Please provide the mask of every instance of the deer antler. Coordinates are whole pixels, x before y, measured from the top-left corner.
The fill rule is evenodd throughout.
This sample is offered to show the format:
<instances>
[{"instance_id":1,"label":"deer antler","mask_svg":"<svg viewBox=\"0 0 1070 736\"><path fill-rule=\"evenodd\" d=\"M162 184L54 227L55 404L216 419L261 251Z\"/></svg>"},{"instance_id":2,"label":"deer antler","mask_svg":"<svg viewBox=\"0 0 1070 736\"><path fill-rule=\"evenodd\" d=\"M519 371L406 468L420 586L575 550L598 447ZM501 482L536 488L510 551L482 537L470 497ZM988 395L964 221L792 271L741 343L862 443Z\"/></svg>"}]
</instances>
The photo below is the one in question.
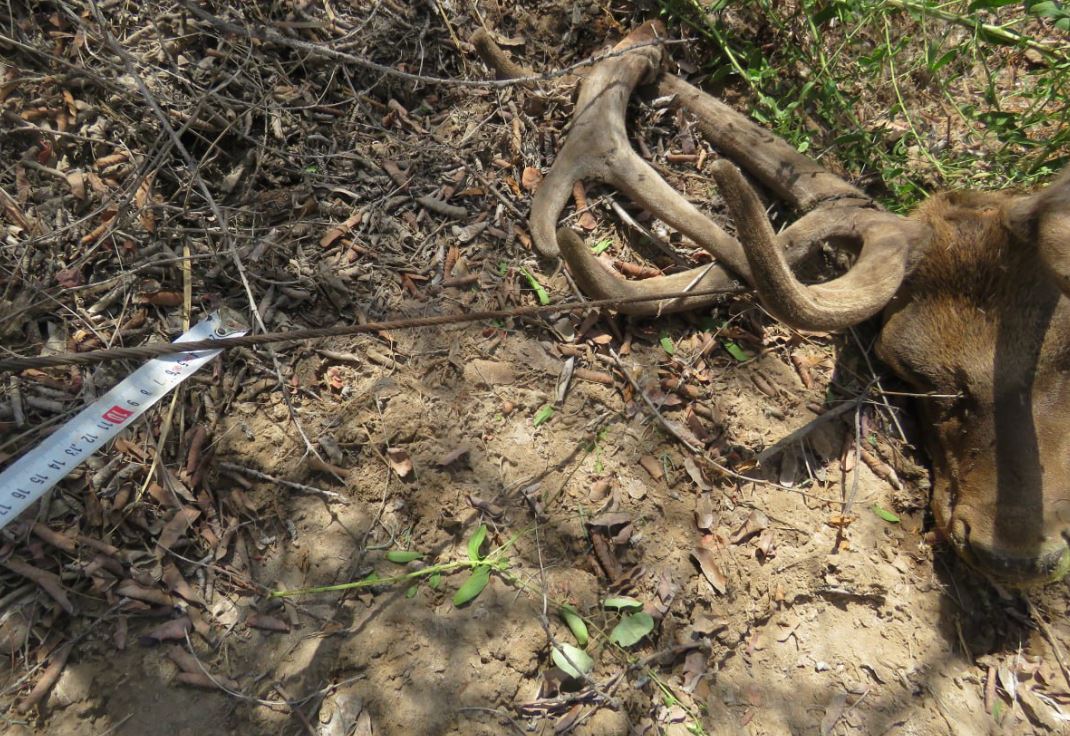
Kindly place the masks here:
<instances>
[{"instance_id":1,"label":"deer antler","mask_svg":"<svg viewBox=\"0 0 1070 736\"><path fill-rule=\"evenodd\" d=\"M533 239L538 250L546 256L557 256L558 249L554 233L558 216L570 197L575 181L586 178L596 178L614 186L640 202L653 213L689 237L738 272L746 270L746 259L739 243L706 217L661 179L654 169L635 152L628 141L625 125L625 110L632 91L640 82L652 80L660 66L662 51L660 46L644 45L629 53L607 59L596 65L582 82L569 135L552 168L540 185L533 198L531 220ZM655 21L641 25L616 46L615 51L655 40L665 32L661 24Z\"/></svg>"},{"instance_id":2,"label":"deer antler","mask_svg":"<svg viewBox=\"0 0 1070 736\"><path fill-rule=\"evenodd\" d=\"M671 74L660 75L659 93L672 96L699 119L699 129L710 142L797 209L811 212L775 236L755 192L728 162L716 164L715 175L747 250L672 188L632 149L626 134L625 111L633 89L659 72L662 48L648 43L664 35L664 27L655 20L638 27L615 47L615 52L646 44L598 63L582 81L569 136L533 199L530 222L536 248L545 255L563 255L579 287L596 298L621 298L676 293L689 290L729 290L736 274L755 287L768 308L789 324L808 329L835 329L862 321L886 306L908 271L911 254L929 239L924 225L878 210L868 197L727 105ZM639 281L625 280L593 255L576 232L555 228L575 181L594 177L614 186L711 253L720 263L670 275ZM822 285L804 286L795 278L790 265L806 257L817 244L829 239L861 248L857 261L846 274ZM622 311L645 315L696 308L713 302L715 296L658 300L628 305Z\"/></svg>"},{"instance_id":3,"label":"deer antler","mask_svg":"<svg viewBox=\"0 0 1070 736\"><path fill-rule=\"evenodd\" d=\"M746 243L752 283L771 312L784 322L799 328L815 330L833 330L856 324L876 314L892 299L906 275L914 243L923 242L929 236L926 226L883 211L855 207L818 210L793 224L779 238L773 231L761 202L735 166L723 159L713 163L713 175L734 218L740 238ZM821 238L848 238L863 243L856 262L846 274L823 284L802 285L793 274L784 254L784 242L803 237L811 242L816 235Z\"/></svg>"}]
</instances>

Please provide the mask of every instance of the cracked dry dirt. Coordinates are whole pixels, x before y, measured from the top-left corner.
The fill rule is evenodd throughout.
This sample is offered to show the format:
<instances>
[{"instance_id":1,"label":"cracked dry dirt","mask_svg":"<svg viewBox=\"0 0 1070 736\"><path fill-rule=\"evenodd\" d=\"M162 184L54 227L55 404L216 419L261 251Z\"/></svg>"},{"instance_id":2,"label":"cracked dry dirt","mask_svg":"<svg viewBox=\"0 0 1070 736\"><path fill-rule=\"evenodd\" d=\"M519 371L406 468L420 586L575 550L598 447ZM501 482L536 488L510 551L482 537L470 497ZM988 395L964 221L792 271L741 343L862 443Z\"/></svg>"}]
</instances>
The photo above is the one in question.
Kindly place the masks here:
<instances>
[{"instance_id":1,"label":"cracked dry dirt","mask_svg":"<svg viewBox=\"0 0 1070 736\"><path fill-rule=\"evenodd\" d=\"M1068 685L1059 664L1070 643L1065 584L1022 597L994 590L941 547L926 523L927 479L907 404L878 390L896 387L863 352L872 335L802 335L782 329L743 295L708 314L649 320L579 314L330 340L276 349L281 385L268 351L235 350L180 391L175 413L157 409L29 517L75 541L63 550L25 524L6 530L3 551L59 575L72 594L73 613L8 571L3 576L3 731L10 734L180 736L186 734L725 734L1015 734L1064 732ZM253 42L192 14L185 4L114 2L103 23L86 7L45 3L31 11L6 10L4 118L70 132L53 138L23 129L1 138L6 193L2 307L19 316L0 325L5 346L27 355L45 339L128 342L176 334L185 284L191 284L194 318L218 302L249 310L232 252L198 186L202 182L228 216L234 248L270 330L533 302L527 269L555 300L572 294L564 272L532 256L524 219L536 173L545 171L567 126L571 89L462 88L398 80L280 43ZM557 68L584 58L656 11L645 5L473 2L402 3L389 0L340 8L305 3L214 8L228 23L268 23L289 38L325 44L414 74L477 79L488 73L463 40L483 25L532 65ZM423 582L277 599L267 593L390 575L467 557L467 543L480 524L488 526L488 549L509 543L510 568L463 608L451 602L465 572ZM715 208L718 199L701 171L706 146L664 107L635 110L646 152L676 187ZM565 682L551 661L551 641L574 641L556 607L572 604L589 622L590 682ZM636 597L657 622L651 635L624 651L605 642L620 615L601 604L617 593ZM0 401L0 459L29 448L44 436L17 424L7 393ZM140 97L133 75L141 74L196 161L196 175L167 144L162 125ZM705 446L695 457L660 429L621 368L671 417ZM593 242L615 234L608 190L591 186ZM67 642L74 642L51 690L28 710L17 709ZM168 550L156 545L183 508L196 511ZM111 385L133 366L85 369L92 385ZM384 557L395 549L420 550L425 558L401 568ZM123 268L135 274L105 306L97 305ZM699 544L712 552L712 583L691 557ZM69 413L91 394L72 391L61 408ZM28 409L35 421L53 420L39 401ZM119 595L127 580L154 594ZM177 267L185 248L192 254L190 274ZM44 380L22 375L23 395ZM77 373L46 373L58 386ZM35 254L13 247L30 237ZM614 242L614 257L636 260ZM324 460L310 460L306 437Z\"/></svg>"}]
</instances>

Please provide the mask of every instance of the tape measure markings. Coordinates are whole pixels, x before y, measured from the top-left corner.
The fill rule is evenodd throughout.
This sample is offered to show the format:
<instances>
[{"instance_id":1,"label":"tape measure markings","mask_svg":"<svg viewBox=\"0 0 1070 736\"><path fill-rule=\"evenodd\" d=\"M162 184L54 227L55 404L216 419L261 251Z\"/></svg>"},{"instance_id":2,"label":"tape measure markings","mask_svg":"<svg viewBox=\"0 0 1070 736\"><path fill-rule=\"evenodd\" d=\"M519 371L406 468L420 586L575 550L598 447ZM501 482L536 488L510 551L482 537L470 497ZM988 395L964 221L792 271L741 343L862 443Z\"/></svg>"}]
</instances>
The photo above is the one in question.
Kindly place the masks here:
<instances>
[{"instance_id":1,"label":"tape measure markings","mask_svg":"<svg viewBox=\"0 0 1070 736\"><path fill-rule=\"evenodd\" d=\"M35 448L17 460L0 474L0 530L26 508L79 466L98 449L167 394L222 351L218 350L203 350L165 356L149 361L46 438ZM245 335L248 329L227 309L227 314L214 313L174 341L181 342Z\"/></svg>"}]
</instances>

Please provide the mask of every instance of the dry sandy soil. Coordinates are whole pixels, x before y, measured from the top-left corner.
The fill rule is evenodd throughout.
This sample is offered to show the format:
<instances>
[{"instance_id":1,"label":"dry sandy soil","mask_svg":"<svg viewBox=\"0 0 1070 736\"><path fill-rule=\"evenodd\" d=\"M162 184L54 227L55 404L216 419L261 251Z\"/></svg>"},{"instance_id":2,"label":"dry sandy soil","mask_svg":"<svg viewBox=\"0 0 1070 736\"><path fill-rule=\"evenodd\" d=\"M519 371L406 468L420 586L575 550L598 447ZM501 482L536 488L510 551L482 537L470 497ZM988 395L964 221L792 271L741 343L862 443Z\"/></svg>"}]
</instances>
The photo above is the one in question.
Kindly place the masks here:
<instances>
[{"instance_id":1,"label":"dry sandy soil","mask_svg":"<svg viewBox=\"0 0 1070 736\"><path fill-rule=\"evenodd\" d=\"M650 320L578 313L372 334L225 354L5 532L0 553L24 566L0 570L1 715L4 734L180 736L186 734L967 734L1065 733L1070 701L1063 656L1070 648L1066 584L1024 594L998 590L965 568L932 532L926 510L928 479L908 404L867 352L873 334L803 335L782 328L744 294L705 314ZM358 65L360 58L418 75L485 80L489 74L465 40L482 25L535 68L560 68L594 53L655 11L629 4L378 1L343 8L304 2L267 7L216 5L226 27L178 5L107 3L2 10L3 210L0 341L15 352L130 344L180 333L184 301L196 319L221 303L248 314L251 297L270 331L535 303L530 273L555 301L573 295L564 271L532 255L526 217L531 191L566 133L573 89L560 81L533 89L418 83ZM0 460L17 455L137 363L20 373L0 395ZM643 149L673 184L716 213L719 200L702 172L714 154L675 113L645 104L634 111ZM453 604L469 567L421 577L422 567L469 560L469 540L485 524L484 553L508 556L474 601ZM636 263L610 198L642 215L612 190L590 185L589 239L613 238L609 254ZM552 646L577 643L558 611L568 603L587 620L592 667L586 679L568 678L551 658ZM635 598L654 623L649 635L624 648L608 640L624 613L603 604L614 595ZM664 431L638 390L702 447L696 454ZM359 580L364 587L281 598L270 593ZM422 559L399 565L389 551L418 550ZM274 40L248 38L252 28L273 28Z\"/></svg>"}]
</instances>

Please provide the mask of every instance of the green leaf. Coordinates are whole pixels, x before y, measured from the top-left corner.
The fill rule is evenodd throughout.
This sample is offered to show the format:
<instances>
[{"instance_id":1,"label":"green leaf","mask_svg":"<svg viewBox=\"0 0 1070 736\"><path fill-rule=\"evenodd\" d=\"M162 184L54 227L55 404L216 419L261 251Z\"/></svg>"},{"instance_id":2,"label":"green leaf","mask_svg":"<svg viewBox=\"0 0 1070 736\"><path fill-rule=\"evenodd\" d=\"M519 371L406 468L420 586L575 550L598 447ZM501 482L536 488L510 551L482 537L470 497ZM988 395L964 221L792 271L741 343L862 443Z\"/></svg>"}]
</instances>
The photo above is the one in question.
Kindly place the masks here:
<instances>
[{"instance_id":1,"label":"green leaf","mask_svg":"<svg viewBox=\"0 0 1070 736\"><path fill-rule=\"evenodd\" d=\"M418 585L412 585L406 590L405 595L406 599L411 599L415 597L418 591Z\"/></svg>"},{"instance_id":2,"label":"green leaf","mask_svg":"<svg viewBox=\"0 0 1070 736\"><path fill-rule=\"evenodd\" d=\"M475 599L483 590L488 585L490 574L490 568L487 566L478 566L459 588L454 595L452 603L455 607L459 607Z\"/></svg>"},{"instance_id":3,"label":"green leaf","mask_svg":"<svg viewBox=\"0 0 1070 736\"><path fill-rule=\"evenodd\" d=\"M637 643L654 629L654 621L652 616L644 612L625 615L609 635L609 640L623 647L629 647Z\"/></svg>"},{"instance_id":4,"label":"green leaf","mask_svg":"<svg viewBox=\"0 0 1070 736\"><path fill-rule=\"evenodd\" d=\"M589 638L588 630L585 623L573 606L569 605L564 605L559 610L559 614L570 630L580 647L585 647Z\"/></svg>"},{"instance_id":5,"label":"green leaf","mask_svg":"<svg viewBox=\"0 0 1070 736\"><path fill-rule=\"evenodd\" d=\"M391 550L386 552L385 558L389 561L398 564L406 564L415 560L423 559L423 554L415 551L395 550Z\"/></svg>"},{"instance_id":6,"label":"green leaf","mask_svg":"<svg viewBox=\"0 0 1070 736\"><path fill-rule=\"evenodd\" d=\"M872 508L873 512L879 517L885 521L891 523L900 523L901 520L899 516L892 512L883 508L879 504L874 504Z\"/></svg>"},{"instance_id":7,"label":"green leaf","mask_svg":"<svg viewBox=\"0 0 1070 736\"><path fill-rule=\"evenodd\" d=\"M957 48L953 48L945 53L933 62L929 64L929 72L934 73L958 56L959 52Z\"/></svg>"},{"instance_id":8,"label":"green leaf","mask_svg":"<svg viewBox=\"0 0 1070 736\"><path fill-rule=\"evenodd\" d=\"M607 250L611 246L612 242L610 239L603 239L591 247L592 254L599 255Z\"/></svg>"},{"instance_id":9,"label":"green leaf","mask_svg":"<svg viewBox=\"0 0 1070 736\"><path fill-rule=\"evenodd\" d=\"M603 601L603 606L606 608L621 610L636 609L643 609L643 603L635 598L624 596L617 596L608 598Z\"/></svg>"},{"instance_id":10,"label":"green leaf","mask_svg":"<svg viewBox=\"0 0 1070 736\"><path fill-rule=\"evenodd\" d=\"M969 7L970 12L980 9L988 9L1002 7L1017 2L1017 0L974 0Z\"/></svg>"},{"instance_id":11,"label":"green leaf","mask_svg":"<svg viewBox=\"0 0 1070 736\"><path fill-rule=\"evenodd\" d=\"M740 362L744 362L751 359L753 357L733 341L727 340L722 342L725 349L734 359Z\"/></svg>"},{"instance_id":12,"label":"green leaf","mask_svg":"<svg viewBox=\"0 0 1070 736\"><path fill-rule=\"evenodd\" d=\"M563 644L559 647L554 647L550 653L554 664L572 678L580 678L591 671L594 663L592 658L583 650L568 644Z\"/></svg>"},{"instance_id":13,"label":"green leaf","mask_svg":"<svg viewBox=\"0 0 1070 736\"><path fill-rule=\"evenodd\" d=\"M487 536L487 529L486 525L481 525L472 536L467 543L467 550L469 559L474 562L479 562L482 558L480 550Z\"/></svg>"},{"instance_id":14,"label":"green leaf","mask_svg":"<svg viewBox=\"0 0 1070 736\"><path fill-rule=\"evenodd\" d=\"M1061 10L1058 5L1050 0L1045 0L1041 2L1027 3L1027 9L1030 14L1040 16L1058 17L1062 15Z\"/></svg>"},{"instance_id":15,"label":"green leaf","mask_svg":"<svg viewBox=\"0 0 1070 736\"><path fill-rule=\"evenodd\" d=\"M533 420L533 426L537 427L548 421L554 414L554 408L551 404L546 404L538 410Z\"/></svg>"},{"instance_id":16,"label":"green leaf","mask_svg":"<svg viewBox=\"0 0 1070 736\"><path fill-rule=\"evenodd\" d=\"M531 272L525 267L521 267L520 272L526 279L531 287L535 292L540 305L544 306L550 304L550 298L544 287L540 284Z\"/></svg>"},{"instance_id":17,"label":"green leaf","mask_svg":"<svg viewBox=\"0 0 1070 736\"><path fill-rule=\"evenodd\" d=\"M434 590L438 590L442 583L443 577L441 573L434 573L427 577L427 584Z\"/></svg>"},{"instance_id":18,"label":"green leaf","mask_svg":"<svg viewBox=\"0 0 1070 736\"><path fill-rule=\"evenodd\" d=\"M662 335L660 339L660 343L664 351L671 356L675 354L675 347L671 339L666 335Z\"/></svg>"}]
</instances>

